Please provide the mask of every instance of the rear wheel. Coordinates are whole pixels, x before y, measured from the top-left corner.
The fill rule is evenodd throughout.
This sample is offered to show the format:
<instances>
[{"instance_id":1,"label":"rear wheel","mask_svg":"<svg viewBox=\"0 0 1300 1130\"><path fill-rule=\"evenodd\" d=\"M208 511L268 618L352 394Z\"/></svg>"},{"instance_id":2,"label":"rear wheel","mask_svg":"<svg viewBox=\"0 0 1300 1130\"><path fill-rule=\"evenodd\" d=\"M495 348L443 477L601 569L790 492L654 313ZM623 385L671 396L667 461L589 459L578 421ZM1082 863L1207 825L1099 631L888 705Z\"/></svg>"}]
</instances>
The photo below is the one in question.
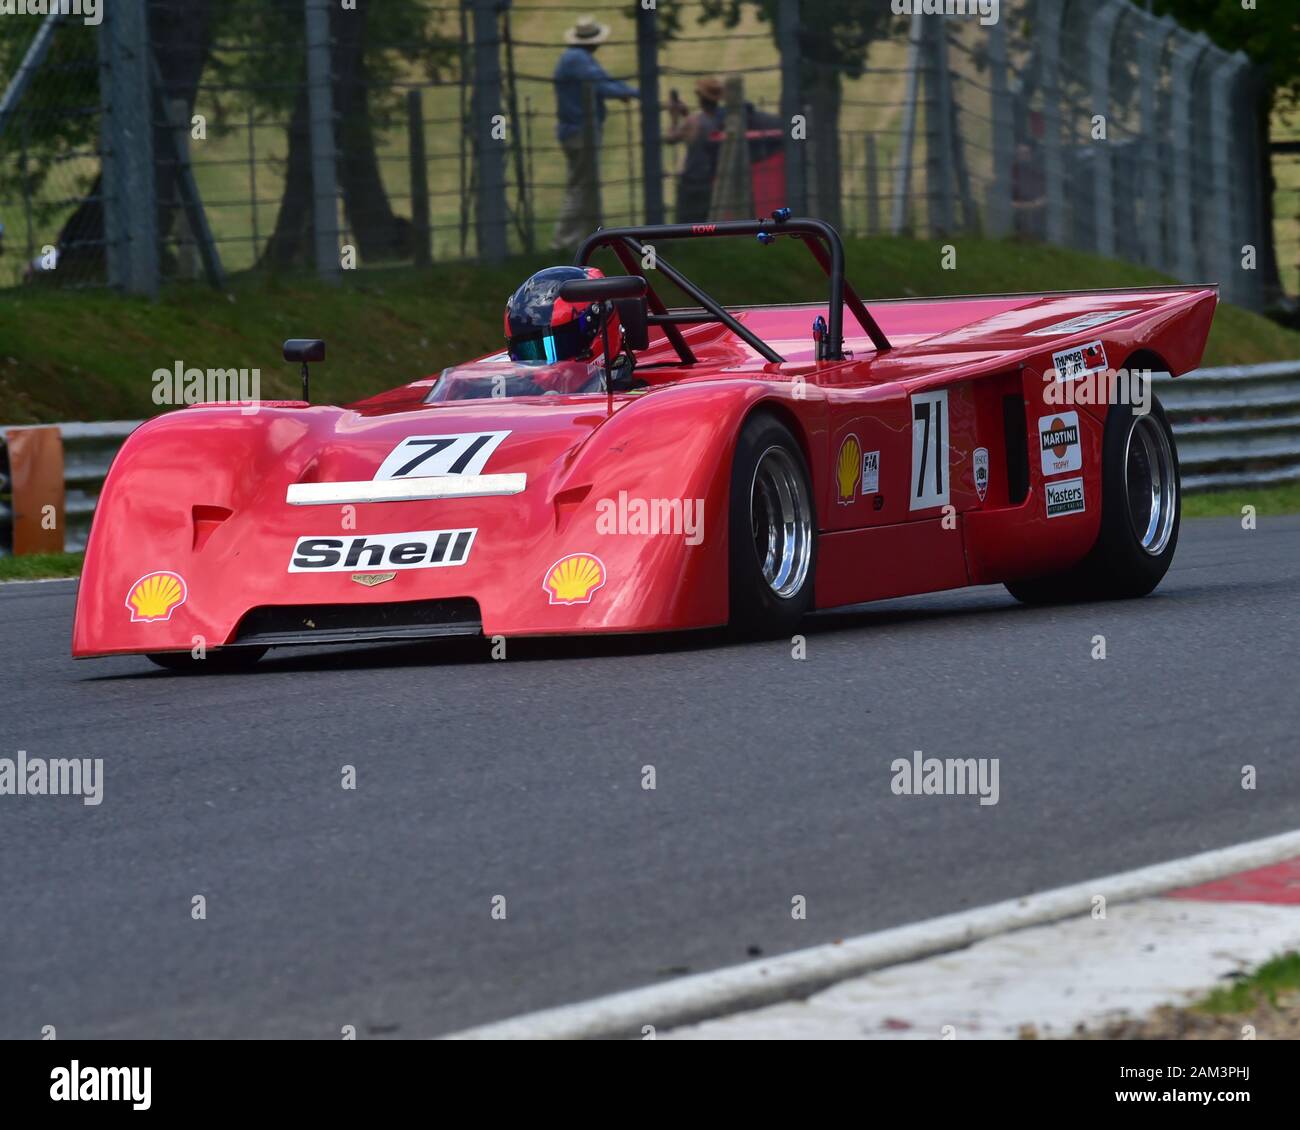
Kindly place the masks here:
<instances>
[{"instance_id":1,"label":"rear wheel","mask_svg":"<svg viewBox=\"0 0 1300 1130\"><path fill-rule=\"evenodd\" d=\"M1108 412L1103 440L1103 479L1101 524L1098 539L1090 553L1076 566L1060 575L1009 583L1005 586L1019 600L1030 603L1139 597L1152 592L1172 564L1180 526L1181 496L1178 461L1173 434L1161 404L1153 396L1149 413L1135 416L1127 405L1115 405Z\"/></svg>"},{"instance_id":2,"label":"rear wheel","mask_svg":"<svg viewBox=\"0 0 1300 1130\"><path fill-rule=\"evenodd\" d=\"M751 638L790 635L812 606L816 553L816 519L807 467L800 447L788 428L770 414L759 412L746 421L734 452L730 494L730 627L735 634Z\"/></svg>"},{"instance_id":3,"label":"rear wheel","mask_svg":"<svg viewBox=\"0 0 1300 1130\"><path fill-rule=\"evenodd\" d=\"M207 652L202 659L195 658L190 652L149 653L147 658L156 665L169 671L185 673L229 673L249 670L266 654L267 648L248 647L218 649Z\"/></svg>"}]
</instances>

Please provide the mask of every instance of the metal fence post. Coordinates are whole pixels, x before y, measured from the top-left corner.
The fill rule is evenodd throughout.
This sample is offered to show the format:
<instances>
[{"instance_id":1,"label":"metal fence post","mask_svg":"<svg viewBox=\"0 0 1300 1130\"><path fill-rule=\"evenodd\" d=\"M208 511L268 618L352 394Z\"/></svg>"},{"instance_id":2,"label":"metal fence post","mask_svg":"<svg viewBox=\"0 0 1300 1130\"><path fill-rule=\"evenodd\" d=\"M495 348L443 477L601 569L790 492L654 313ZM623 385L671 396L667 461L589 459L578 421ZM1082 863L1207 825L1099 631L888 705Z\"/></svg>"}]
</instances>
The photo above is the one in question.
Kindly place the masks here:
<instances>
[{"instance_id":1,"label":"metal fence post","mask_svg":"<svg viewBox=\"0 0 1300 1130\"><path fill-rule=\"evenodd\" d=\"M793 121L796 116L804 113L801 89L801 54L799 45L800 17L799 0L778 0L777 22L778 40L781 58L781 115L783 119L786 199L786 203L796 217L806 214L808 204L807 197L805 140L796 139L793 135Z\"/></svg>"},{"instance_id":2,"label":"metal fence post","mask_svg":"<svg viewBox=\"0 0 1300 1130\"><path fill-rule=\"evenodd\" d=\"M1045 189L1045 221L1047 242L1063 246L1066 241L1066 225L1063 166L1061 148L1061 93L1059 83L1060 49L1063 8L1063 0L1039 0L1037 31L1042 82L1044 127L1043 162Z\"/></svg>"},{"instance_id":3,"label":"metal fence post","mask_svg":"<svg viewBox=\"0 0 1300 1130\"><path fill-rule=\"evenodd\" d=\"M864 158L866 225L868 235L875 236L880 233L880 220L877 147L874 134L867 133L864 138Z\"/></svg>"},{"instance_id":4,"label":"metal fence post","mask_svg":"<svg viewBox=\"0 0 1300 1130\"><path fill-rule=\"evenodd\" d=\"M989 234L997 239L1011 234L1012 191L1011 172L1015 154L1013 113L1007 78L1007 53L1005 23L1000 19L988 28L989 42L991 119L992 127L992 163L993 179L988 198L986 211Z\"/></svg>"},{"instance_id":5,"label":"metal fence post","mask_svg":"<svg viewBox=\"0 0 1300 1130\"><path fill-rule=\"evenodd\" d=\"M158 215L153 143L153 72L146 0L122 0L105 8L99 39L101 78L102 146L102 197L105 220L106 252L110 284L132 293L157 297L160 281Z\"/></svg>"},{"instance_id":6,"label":"metal fence post","mask_svg":"<svg viewBox=\"0 0 1300 1130\"><path fill-rule=\"evenodd\" d=\"M507 255L507 216L505 192L505 138L494 137L494 126L501 121L501 79L497 14L497 0L473 0L474 66L474 87L472 99L477 165L477 191L476 232L480 259L490 263L500 262Z\"/></svg>"},{"instance_id":7,"label":"metal fence post","mask_svg":"<svg viewBox=\"0 0 1300 1130\"><path fill-rule=\"evenodd\" d=\"M1100 14L1092 19L1089 34L1090 76L1093 115L1101 115L1106 124L1106 137L1099 142L1094 140L1095 171L1093 195L1093 247L1100 256L1113 257L1116 249L1114 218L1114 172L1110 136L1111 121L1110 66L1115 32L1124 7L1120 0L1108 0L1102 7Z\"/></svg>"},{"instance_id":8,"label":"metal fence post","mask_svg":"<svg viewBox=\"0 0 1300 1130\"><path fill-rule=\"evenodd\" d=\"M1194 126L1192 113L1193 81L1199 60L1209 45L1209 40L1201 33L1194 36L1183 34L1176 36L1171 75L1171 142L1173 154L1171 186L1174 256L1174 274L1185 281L1191 280L1197 270L1194 204L1192 195L1193 177L1197 167L1193 154L1199 132ZM1198 175L1195 182L1198 186L1202 180Z\"/></svg>"},{"instance_id":9,"label":"metal fence post","mask_svg":"<svg viewBox=\"0 0 1300 1130\"><path fill-rule=\"evenodd\" d=\"M644 219L647 224L664 223L664 204L662 146L660 124L659 70L656 19L658 14L655 9L638 5L636 13L637 59L639 77Z\"/></svg>"},{"instance_id":10,"label":"metal fence post","mask_svg":"<svg viewBox=\"0 0 1300 1130\"><path fill-rule=\"evenodd\" d=\"M316 266L319 277L328 282L338 281L341 273L338 214L338 189L334 125L333 89L329 16L329 0L305 0L307 67L312 168L314 240Z\"/></svg>"},{"instance_id":11,"label":"metal fence post","mask_svg":"<svg viewBox=\"0 0 1300 1130\"><path fill-rule=\"evenodd\" d=\"M900 142L896 161L890 231L894 236L901 234L907 222L908 205L911 188L911 172L915 140L918 93L923 56L924 16L918 11L913 14L910 27L906 86Z\"/></svg>"},{"instance_id":12,"label":"metal fence post","mask_svg":"<svg viewBox=\"0 0 1300 1130\"><path fill-rule=\"evenodd\" d=\"M946 34L940 16L926 18L923 47L926 60L925 95L926 166L926 187L928 230L931 238L950 233L954 230L953 189L955 184L952 160L952 113L943 38Z\"/></svg>"},{"instance_id":13,"label":"metal fence post","mask_svg":"<svg viewBox=\"0 0 1300 1130\"><path fill-rule=\"evenodd\" d=\"M430 203L425 142L422 91L418 89L410 89L407 95L409 163L412 221L415 244L414 249L414 264L418 267L428 267L431 263L430 241L431 237Z\"/></svg>"},{"instance_id":14,"label":"metal fence post","mask_svg":"<svg viewBox=\"0 0 1300 1130\"><path fill-rule=\"evenodd\" d=\"M1244 230L1239 205L1242 193L1234 190L1231 177L1233 142L1232 117L1232 94L1238 75L1248 64L1243 53L1224 55L1211 74L1210 101L1211 187L1213 236L1204 265L1212 272L1208 277L1221 279L1225 299L1234 302L1241 302L1242 271L1240 253Z\"/></svg>"},{"instance_id":15,"label":"metal fence post","mask_svg":"<svg viewBox=\"0 0 1300 1130\"><path fill-rule=\"evenodd\" d=\"M1143 20L1138 49L1139 96L1142 136L1141 157L1141 196L1140 229L1143 262L1151 266L1164 266L1162 234L1166 196L1162 190L1163 175L1160 158L1160 149L1164 142L1158 123L1156 89L1163 44L1176 26L1168 16L1156 20L1142 13Z\"/></svg>"}]
</instances>

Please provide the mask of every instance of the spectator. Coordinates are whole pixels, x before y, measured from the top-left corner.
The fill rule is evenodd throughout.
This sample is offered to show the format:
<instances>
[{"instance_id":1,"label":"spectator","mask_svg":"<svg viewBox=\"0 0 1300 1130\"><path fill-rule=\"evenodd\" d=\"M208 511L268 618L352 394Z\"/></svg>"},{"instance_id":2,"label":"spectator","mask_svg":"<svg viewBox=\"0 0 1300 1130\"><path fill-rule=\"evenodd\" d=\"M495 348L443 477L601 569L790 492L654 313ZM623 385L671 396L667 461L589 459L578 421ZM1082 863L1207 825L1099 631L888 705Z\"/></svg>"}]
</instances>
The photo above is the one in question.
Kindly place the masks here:
<instances>
[{"instance_id":1,"label":"spectator","mask_svg":"<svg viewBox=\"0 0 1300 1130\"><path fill-rule=\"evenodd\" d=\"M726 125L723 82L715 76L705 76L697 81L695 88L699 109L692 114L673 91L668 108L672 123L665 138L671 142L684 142L686 146L679 172L676 223L694 223L713 218L710 214L720 148L720 136ZM781 140L755 136L761 133L779 132L782 126L782 118L758 109L750 102L745 101L745 127L750 136L748 148L751 164L768 156L781 148Z\"/></svg>"},{"instance_id":2,"label":"spectator","mask_svg":"<svg viewBox=\"0 0 1300 1130\"><path fill-rule=\"evenodd\" d=\"M594 58L595 50L609 38L610 29L590 16L582 16L565 34L566 49L562 54L553 76L557 106L557 137L564 152L567 170L565 196L552 243L552 249L572 249L601 224L598 159L600 147L600 131L606 115L605 99L611 97L626 101L639 96L637 89L610 77ZM590 150L585 143L585 87L587 83L593 84L598 120L592 124L596 142Z\"/></svg>"},{"instance_id":3,"label":"spectator","mask_svg":"<svg viewBox=\"0 0 1300 1130\"><path fill-rule=\"evenodd\" d=\"M696 81L695 90L699 109L692 113L673 91L669 106L671 124L665 138L670 142L685 142L685 149L679 170L676 223L698 222L707 218L718 157L718 145L711 140L713 134L724 126L722 111L723 84L716 76L705 76Z\"/></svg>"}]
</instances>

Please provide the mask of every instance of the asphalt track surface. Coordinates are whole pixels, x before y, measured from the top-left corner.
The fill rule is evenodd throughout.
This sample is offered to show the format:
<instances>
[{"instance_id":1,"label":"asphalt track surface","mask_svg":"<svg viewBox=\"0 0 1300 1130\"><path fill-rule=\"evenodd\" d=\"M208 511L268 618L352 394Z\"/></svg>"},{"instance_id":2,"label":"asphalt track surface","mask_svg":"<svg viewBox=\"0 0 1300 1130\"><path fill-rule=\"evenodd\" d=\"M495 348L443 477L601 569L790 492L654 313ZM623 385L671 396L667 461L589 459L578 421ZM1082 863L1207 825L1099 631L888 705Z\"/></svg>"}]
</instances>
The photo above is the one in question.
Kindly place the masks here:
<instances>
[{"instance_id":1,"label":"asphalt track surface","mask_svg":"<svg viewBox=\"0 0 1300 1130\"><path fill-rule=\"evenodd\" d=\"M73 664L68 655L73 583L0 586L5 756L103 757L104 801L96 808L70 797L0 796L0 1037L36 1038L51 1023L60 1037L340 1036L425 1036L1041 890L1300 827L1299 516L1243 531L1236 520L1186 522L1173 570L1153 597L1115 604L1029 610L997 587L892 601L810 621L805 660L792 660L789 642L736 646L714 637L511 645L508 660L492 661L482 645L274 652L253 675L173 676L133 658ZM894 796L890 763L920 748L927 756L1000 758L1000 803L982 807L973 796ZM341 789L343 765L357 766L357 790ZM807 898L807 920L791 918L793 896ZM190 917L195 894L207 898L206 920ZM1257 789L1242 789L1243 765L1256 767ZM644 765L656 767L657 789L641 788ZM493 896L506 896L506 920L491 917ZM1108 658L1091 658L1100 633Z\"/></svg>"}]
</instances>

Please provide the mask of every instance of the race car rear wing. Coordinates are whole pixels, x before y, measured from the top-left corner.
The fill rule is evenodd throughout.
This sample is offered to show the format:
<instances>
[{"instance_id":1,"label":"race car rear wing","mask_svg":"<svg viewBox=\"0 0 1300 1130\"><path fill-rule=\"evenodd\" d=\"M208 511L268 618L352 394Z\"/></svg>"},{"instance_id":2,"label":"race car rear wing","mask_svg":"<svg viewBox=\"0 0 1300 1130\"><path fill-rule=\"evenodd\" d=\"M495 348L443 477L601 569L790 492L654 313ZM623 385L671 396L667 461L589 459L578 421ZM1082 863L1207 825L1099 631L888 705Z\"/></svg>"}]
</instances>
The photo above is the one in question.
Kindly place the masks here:
<instances>
[{"instance_id":1,"label":"race car rear wing","mask_svg":"<svg viewBox=\"0 0 1300 1130\"><path fill-rule=\"evenodd\" d=\"M840 235L831 225L813 218L790 218L789 209L779 209L768 219L599 229L585 240L576 254L575 264L586 267L595 251L607 246L616 255L627 272L647 280L648 323L661 326L683 364L694 364L696 359L679 328L683 324L722 323L769 362L782 363L783 357L730 313L719 302L673 267L655 248L655 269L702 308L702 313L668 310L642 267L645 244L670 240L746 236L754 236L763 246L783 235L802 240L829 278L830 290L826 330L818 351L819 359L843 360L843 311L845 304L879 352L890 350L890 343L850 283L844 278L844 251Z\"/></svg>"}]
</instances>

